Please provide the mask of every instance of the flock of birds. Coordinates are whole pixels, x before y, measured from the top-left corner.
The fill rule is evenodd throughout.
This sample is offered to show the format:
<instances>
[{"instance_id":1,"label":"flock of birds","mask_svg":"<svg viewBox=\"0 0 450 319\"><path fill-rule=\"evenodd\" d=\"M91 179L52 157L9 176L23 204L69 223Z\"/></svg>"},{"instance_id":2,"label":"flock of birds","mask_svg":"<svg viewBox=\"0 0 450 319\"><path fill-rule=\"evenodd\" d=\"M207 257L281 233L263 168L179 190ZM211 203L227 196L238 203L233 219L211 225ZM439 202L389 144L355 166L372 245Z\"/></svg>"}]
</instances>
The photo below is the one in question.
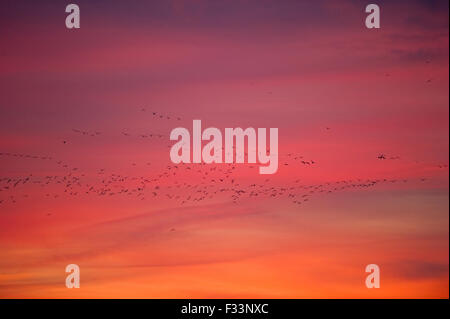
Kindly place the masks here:
<instances>
[{"instance_id":1,"label":"flock of birds","mask_svg":"<svg viewBox=\"0 0 450 319\"><path fill-rule=\"evenodd\" d=\"M246 194L250 197L265 195L273 197L281 196L288 190L295 190L291 188L270 186L270 178L265 179L264 183L258 186L254 183L245 185L238 182L239 178L236 172L242 169L256 169L255 165L239 166L235 164L185 164L169 165L152 176L132 176L108 172L104 167L97 170L94 177L92 174L82 173L80 169L52 157L10 153L0 153L0 156L7 156L15 158L24 158L50 161L64 170L65 174L44 176L35 176L31 174L20 177L0 177L0 195L9 194L1 197L0 204L9 201L15 204L20 198L15 194L20 189L32 185L54 190L53 185L60 186L61 192L45 193L46 197L58 198L63 195L76 196L86 195L109 196L134 196L142 200L149 198L166 198L172 200L178 200L181 205L191 202L199 202L223 194L229 194L232 201L235 202ZM312 160L308 161L301 160L304 156L289 154L288 157L292 157L294 162L306 165L311 165L316 163ZM29 194L25 193L20 197L27 198ZM147 166L152 165L148 161Z\"/></svg>"},{"instance_id":2,"label":"flock of birds","mask_svg":"<svg viewBox=\"0 0 450 319\"><path fill-rule=\"evenodd\" d=\"M284 198L296 205L303 205L314 197L321 194L328 194L349 189L367 189L383 183L408 183L409 179L349 179L316 184L304 183L297 178L280 186L272 177L265 178L262 182L246 182L242 177L242 170L251 169L256 169L257 165L247 164L186 164L168 165L163 169L144 176L134 176L130 174L116 173L100 167L95 173L84 171L52 156L47 156L16 153L0 152L0 159L4 157L42 161L48 162L55 166L61 174L44 176L29 174L22 176L0 177L0 204L15 203L22 199L30 197L31 187L39 187L46 198L58 198L64 196L79 197L77 196L123 197L144 200L168 200L179 205L193 205L210 200L219 199L236 203L246 198L265 198L280 199ZM298 167L302 165L306 167L317 165L317 161L295 153L288 153L279 155L281 165ZM147 110L143 107L140 112L149 112L155 120L170 120L181 121L180 117ZM163 139L164 135L152 133L142 134L132 134L123 129L122 135L144 138L154 137ZM103 133L95 130L91 131L72 129L73 133L88 137L96 137ZM400 156L388 156L384 154L380 154L376 157L380 160L397 160ZM448 165L439 165L439 168L448 168ZM151 166L152 162L146 162L145 166ZM421 178L421 183L427 180ZM132 166L138 165L133 161Z\"/></svg>"},{"instance_id":3,"label":"flock of birds","mask_svg":"<svg viewBox=\"0 0 450 319\"><path fill-rule=\"evenodd\" d=\"M102 168L97 171L95 181L91 181L93 177L79 172L77 168L72 168L60 161L55 162L68 169L65 174L40 177L31 174L21 177L6 177L0 178L0 194L9 194L1 199L0 203L7 201L15 203L22 198L30 197L26 192L19 197L13 193L29 185L33 185L43 188L55 189L53 185L60 185L60 191L51 193L44 191L46 197L57 198L64 195L71 196L93 195L103 197L124 196L142 200L149 199L168 199L181 205L194 204L219 197L224 199L229 198L234 204L245 198L271 198L275 199L288 198L293 204L300 205L308 201L316 195L333 193L350 189L367 189L383 183L407 183L409 179L352 179L316 184L303 184L300 179L296 179L290 186L280 186L270 178L266 178L260 183L240 183L236 172L241 169L252 169L257 166L249 165L243 168L233 164L187 164L169 165L163 170L153 176L131 176L108 172ZM1 155L24 157L39 159L52 160L48 157L40 157L22 154L14 154L2 153ZM423 177L422 182L427 181Z\"/></svg>"}]
</instances>

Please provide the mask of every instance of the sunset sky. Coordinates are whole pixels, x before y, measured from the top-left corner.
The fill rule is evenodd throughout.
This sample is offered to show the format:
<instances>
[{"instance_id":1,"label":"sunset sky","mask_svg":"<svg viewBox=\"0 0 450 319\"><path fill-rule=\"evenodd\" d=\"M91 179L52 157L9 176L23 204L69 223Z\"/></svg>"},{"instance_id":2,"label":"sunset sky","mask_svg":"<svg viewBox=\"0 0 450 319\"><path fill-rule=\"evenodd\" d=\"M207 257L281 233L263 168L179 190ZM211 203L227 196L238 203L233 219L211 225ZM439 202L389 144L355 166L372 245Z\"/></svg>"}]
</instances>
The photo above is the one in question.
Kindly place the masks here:
<instances>
[{"instance_id":1,"label":"sunset sky","mask_svg":"<svg viewBox=\"0 0 450 319\"><path fill-rule=\"evenodd\" d=\"M365 28L365 7L371 1L225 0L155 1L73 1L80 6L81 29L67 29L65 7L70 2L5 0L0 5L0 298L449 298L449 1L376 1L381 9L381 29ZM179 126L192 130L192 120L201 119L203 127L279 128L279 168L275 175L260 175L256 164L172 164L169 155L171 130ZM65 266L76 263L81 269L81 289L66 289ZM365 285L367 264L378 264L381 275L381 288L368 290Z\"/></svg>"}]
</instances>

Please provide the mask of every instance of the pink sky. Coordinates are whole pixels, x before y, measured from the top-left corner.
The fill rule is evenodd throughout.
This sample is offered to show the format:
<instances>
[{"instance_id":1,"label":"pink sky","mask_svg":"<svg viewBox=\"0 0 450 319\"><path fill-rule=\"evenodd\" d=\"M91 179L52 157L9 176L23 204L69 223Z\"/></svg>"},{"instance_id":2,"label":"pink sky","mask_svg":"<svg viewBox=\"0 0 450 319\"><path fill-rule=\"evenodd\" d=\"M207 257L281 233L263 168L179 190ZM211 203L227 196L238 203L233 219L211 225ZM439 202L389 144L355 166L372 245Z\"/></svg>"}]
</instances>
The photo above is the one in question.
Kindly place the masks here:
<instances>
[{"instance_id":1,"label":"pink sky","mask_svg":"<svg viewBox=\"0 0 450 319\"><path fill-rule=\"evenodd\" d=\"M382 11L381 30L365 29L364 3L360 1L160 1L156 2L78 2L81 9L81 30L66 30L64 6L23 4L11 1L1 5L0 27L2 31L0 68L0 298L42 298L392 298L448 298L449 194L448 167L449 141L448 4L444 1L379 2ZM192 119L201 119L203 127L277 127L279 131L279 171L273 176L260 176L256 167L238 164L231 174L226 164L174 168L169 157L169 132L178 125L192 130ZM80 265L82 289L65 289L65 265L72 263ZM381 267L381 289L366 289L364 266L373 263ZM247 190L235 204L225 188ZM288 194L310 199L297 206ZM99 196L94 190L110 188L114 195ZM52 159L17 157L12 154L36 155ZM303 166L295 157L317 163ZM269 196L274 188L282 195ZM376 159L382 152L388 160ZM258 196L248 196L257 187ZM202 201L192 199L207 193ZM89 132L83 136L72 129ZM118 193L126 188L133 194ZM160 133L160 137L140 136Z\"/></svg>"}]
</instances>

